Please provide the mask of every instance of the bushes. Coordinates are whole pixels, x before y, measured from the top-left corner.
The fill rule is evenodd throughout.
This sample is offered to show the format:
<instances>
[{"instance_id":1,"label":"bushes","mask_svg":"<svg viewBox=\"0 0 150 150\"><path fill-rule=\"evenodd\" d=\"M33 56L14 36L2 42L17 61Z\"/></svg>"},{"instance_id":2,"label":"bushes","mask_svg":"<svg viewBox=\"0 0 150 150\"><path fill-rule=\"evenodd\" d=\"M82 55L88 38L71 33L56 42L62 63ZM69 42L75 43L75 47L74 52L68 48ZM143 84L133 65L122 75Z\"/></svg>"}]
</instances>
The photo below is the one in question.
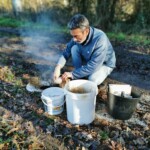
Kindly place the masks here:
<instances>
[{"instance_id":1,"label":"bushes","mask_svg":"<svg viewBox=\"0 0 150 150\"><path fill-rule=\"evenodd\" d=\"M15 1L16 0L2 0L4 1L0 1L0 11L3 16L9 15L9 17L16 17L19 19L25 18L31 20L29 21L37 22L41 22L49 24L54 21L60 24L61 25L66 25L71 16L76 13L82 13L86 15L89 19L91 25L101 28L106 31L114 31L114 29L117 33L118 31L130 33L142 32L147 33L149 32L148 29L150 22L149 17L150 19L150 1L148 0L142 1L144 0L111 0L113 1L107 0L70 0L62 1L56 0L58 1L42 0L20 0L21 4L20 9L16 7L11 3Z\"/></svg>"}]
</instances>

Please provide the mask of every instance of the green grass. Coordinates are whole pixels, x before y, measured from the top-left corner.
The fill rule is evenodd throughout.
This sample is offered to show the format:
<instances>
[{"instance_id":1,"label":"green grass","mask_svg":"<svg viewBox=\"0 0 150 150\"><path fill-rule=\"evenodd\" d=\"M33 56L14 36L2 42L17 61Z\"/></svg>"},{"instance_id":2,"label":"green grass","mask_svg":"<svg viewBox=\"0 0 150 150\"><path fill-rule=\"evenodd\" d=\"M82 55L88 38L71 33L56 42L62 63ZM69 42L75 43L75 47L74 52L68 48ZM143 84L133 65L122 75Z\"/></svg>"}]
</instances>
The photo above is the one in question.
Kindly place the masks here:
<instances>
[{"instance_id":1,"label":"green grass","mask_svg":"<svg viewBox=\"0 0 150 150\"><path fill-rule=\"evenodd\" d=\"M150 43L150 37L145 35L135 34L128 35L124 33L119 32L121 33L109 33L111 32L107 33L108 37L112 40L114 40L122 42L132 42L136 44L138 44L149 45Z\"/></svg>"},{"instance_id":2,"label":"green grass","mask_svg":"<svg viewBox=\"0 0 150 150\"><path fill-rule=\"evenodd\" d=\"M59 27L56 23L52 22L48 25L43 24L38 22L32 22L28 20L20 20L12 18L2 17L0 17L0 27L9 27L16 28L20 27L21 28L25 28L36 29L44 31L54 31L58 33L59 32L66 32L66 33L68 32L66 27L60 26Z\"/></svg>"},{"instance_id":3,"label":"green grass","mask_svg":"<svg viewBox=\"0 0 150 150\"><path fill-rule=\"evenodd\" d=\"M0 17L0 26L5 27L17 27L22 25L20 24L24 23L20 21L12 18L8 18Z\"/></svg>"},{"instance_id":4,"label":"green grass","mask_svg":"<svg viewBox=\"0 0 150 150\"><path fill-rule=\"evenodd\" d=\"M23 84L21 79L17 78L16 77L14 73L15 72L12 72L10 68L7 66L3 67L1 67L0 70L0 80L2 80L9 83L12 83L17 86L22 86L22 84Z\"/></svg>"},{"instance_id":5,"label":"green grass","mask_svg":"<svg viewBox=\"0 0 150 150\"><path fill-rule=\"evenodd\" d=\"M17 27L24 28L37 29L43 31L49 32L64 33L69 34L69 32L67 28L62 26L58 26L56 23L52 22L51 21L50 25L46 25L38 22L32 22L28 20L18 20L14 18L2 17L0 17L0 26L3 27L11 27L15 28ZM128 35L124 33L120 32L119 33L113 32L108 32L107 34L110 39L112 40L124 42L134 42L132 43L138 44L149 45L150 43L150 37L145 35L135 34Z\"/></svg>"},{"instance_id":6,"label":"green grass","mask_svg":"<svg viewBox=\"0 0 150 150\"><path fill-rule=\"evenodd\" d=\"M109 138L109 136L108 132L103 131L102 130L99 134L102 140L105 140Z\"/></svg>"}]
</instances>

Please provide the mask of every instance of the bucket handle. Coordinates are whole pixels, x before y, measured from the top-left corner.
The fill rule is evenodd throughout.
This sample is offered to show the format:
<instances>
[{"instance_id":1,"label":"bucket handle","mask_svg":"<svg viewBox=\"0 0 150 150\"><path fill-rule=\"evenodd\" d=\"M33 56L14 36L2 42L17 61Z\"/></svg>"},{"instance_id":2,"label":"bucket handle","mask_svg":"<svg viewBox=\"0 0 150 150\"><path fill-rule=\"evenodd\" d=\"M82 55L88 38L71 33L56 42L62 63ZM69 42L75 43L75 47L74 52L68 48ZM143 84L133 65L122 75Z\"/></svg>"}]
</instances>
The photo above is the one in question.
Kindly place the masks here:
<instances>
[{"instance_id":1,"label":"bucket handle","mask_svg":"<svg viewBox=\"0 0 150 150\"><path fill-rule=\"evenodd\" d=\"M44 100L42 98L42 102L47 106L51 106L47 104L46 104ZM57 106L55 106L53 107L58 107L63 105L65 102L65 100L61 105Z\"/></svg>"}]
</instances>

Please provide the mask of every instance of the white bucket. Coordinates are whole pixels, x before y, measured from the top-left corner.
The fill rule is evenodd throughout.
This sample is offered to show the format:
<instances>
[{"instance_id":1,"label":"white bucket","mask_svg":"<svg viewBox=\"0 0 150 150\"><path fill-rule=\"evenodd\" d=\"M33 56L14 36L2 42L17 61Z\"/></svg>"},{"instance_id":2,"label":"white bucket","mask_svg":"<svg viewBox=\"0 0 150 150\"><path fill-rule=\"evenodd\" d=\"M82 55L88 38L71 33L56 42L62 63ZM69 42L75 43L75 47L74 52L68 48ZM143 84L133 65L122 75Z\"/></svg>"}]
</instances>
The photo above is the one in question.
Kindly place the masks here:
<instances>
[{"instance_id":1,"label":"white bucket","mask_svg":"<svg viewBox=\"0 0 150 150\"><path fill-rule=\"evenodd\" d=\"M95 116L95 110L96 100L96 96L98 92L97 85L93 82L86 80L75 80L67 83L64 88L66 93L66 99L67 117L68 121L73 124L80 124L78 125L88 124L92 122L94 120ZM75 93L71 92L73 88L74 90L75 88L78 89L82 89L86 92L82 93Z\"/></svg>"},{"instance_id":2,"label":"white bucket","mask_svg":"<svg viewBox=\"0 0 150 150\"><path fill-rule=\"evenodd\" d=\"M47 114L53 115L57 115L61 113L62 113L62 112L64 108L64 104L65 102L64 97L65 93L64 95L64 90L62 88L56 87L53 87L45 89L42 93L41 98L44 104L45 111L49 113Z\"/></svg>"}]
</instances>

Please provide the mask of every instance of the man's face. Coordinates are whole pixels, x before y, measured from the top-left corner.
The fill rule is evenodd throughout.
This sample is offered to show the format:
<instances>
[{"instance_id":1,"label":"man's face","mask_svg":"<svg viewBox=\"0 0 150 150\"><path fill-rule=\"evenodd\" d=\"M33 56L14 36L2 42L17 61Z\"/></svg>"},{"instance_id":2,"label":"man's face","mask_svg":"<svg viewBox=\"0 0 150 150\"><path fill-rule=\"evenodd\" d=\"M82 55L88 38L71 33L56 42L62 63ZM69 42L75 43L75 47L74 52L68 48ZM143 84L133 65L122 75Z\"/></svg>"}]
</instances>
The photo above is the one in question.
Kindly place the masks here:
<instances>
[{"instance_id":1,"label":"man's face","mask_svg":"<svg viewBox=\"0 0 150 150\"><path fill-rule=\"evenodd\" d=\"M71 30L70 29L70 33L72 36L74 41L81 44L82 43L85 41L88 35L89 31L89 29L87 28L83 30L82 30L79 28Z\"/></svg>"}]
</instances>

